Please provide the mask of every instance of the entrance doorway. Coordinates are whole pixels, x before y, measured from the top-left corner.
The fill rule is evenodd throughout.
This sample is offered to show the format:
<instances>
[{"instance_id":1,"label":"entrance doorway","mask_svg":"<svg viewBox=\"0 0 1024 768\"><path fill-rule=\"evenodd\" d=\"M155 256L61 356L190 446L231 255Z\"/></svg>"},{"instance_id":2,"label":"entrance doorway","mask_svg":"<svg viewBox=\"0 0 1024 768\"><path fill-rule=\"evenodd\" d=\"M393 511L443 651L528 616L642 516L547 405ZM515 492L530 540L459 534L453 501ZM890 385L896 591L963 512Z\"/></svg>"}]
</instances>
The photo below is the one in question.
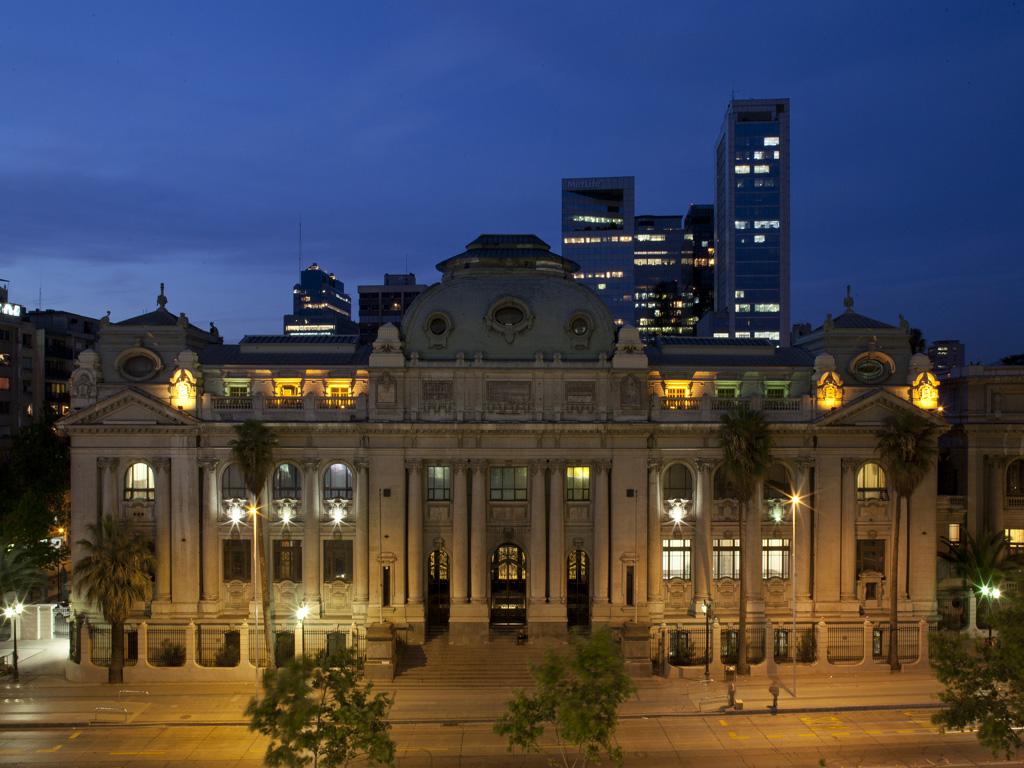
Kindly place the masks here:
<instances>
[{"instance_id":1,"label":"entrance doorway","mask_svg":"<svg viewBox=\"0 0 1024 768\"><path fill-rule=\"evenodd\" d=\"M450 605L449 570L449 555L442 549L438 549L429 553L428 557L427 592L427 621L428 627L436 629L446 629L449 623Z\"/></svg>"},{"instance_id":2,"label":"entrance doorway","mask_svg":"<svg viewBox=\"0 0 1024 768\"><path fill-rule=\"evenodd\" d=\"M575 550L569 553L567 561L567 615L569 627L588 627L590 623L590 589L589 585L590 571L589 557L584 550Z\"/></svg>"},{"instance_id":3,"label":"entrance doorway","mask_svg":"<svg viewBox=\"0 0 1024 768\"><path fill-rule=\"evenodd\" d=\"M511 542L499 546L492 555L491 580L491 611L490 620L492 625L526 625L526 556L521 548Z\"/></svg>"}]
</instances>

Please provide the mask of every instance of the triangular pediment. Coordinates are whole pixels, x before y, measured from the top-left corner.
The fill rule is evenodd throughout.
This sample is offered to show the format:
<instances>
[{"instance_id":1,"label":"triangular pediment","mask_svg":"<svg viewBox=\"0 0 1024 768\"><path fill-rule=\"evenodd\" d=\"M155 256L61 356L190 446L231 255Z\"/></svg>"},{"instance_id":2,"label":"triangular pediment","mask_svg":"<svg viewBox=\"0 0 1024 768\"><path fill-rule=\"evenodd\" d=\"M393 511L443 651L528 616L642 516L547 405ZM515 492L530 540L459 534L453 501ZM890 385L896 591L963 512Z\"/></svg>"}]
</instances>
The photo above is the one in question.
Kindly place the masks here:
<instances>
[{"instance_id":1,"label":"triangular pediment","mask_svg":"<svg viewBox=\"0 0 1024 768\"><path fill-rule=\"evenodd\" d=\"M189 414L173 408L142 391L132 388L128 388L98 402L89 407L62 419L58 424L63 428L86 426L193 426L200 423Z\"/></svg>"},{"instance_id":2,"label":"triangular pediment","mask_svg":"<svg viewBox=\"0 0 1024 768\"><path fill-rule=\"evenodd\" d=\"M821 417L817 422L818 426L880 427L886 419L900 412L911 412L925 419L943 427L947 426L945 421L936 413L922 409L886 390L879 389L862 395Z\"/></svg>"}]
</instances>

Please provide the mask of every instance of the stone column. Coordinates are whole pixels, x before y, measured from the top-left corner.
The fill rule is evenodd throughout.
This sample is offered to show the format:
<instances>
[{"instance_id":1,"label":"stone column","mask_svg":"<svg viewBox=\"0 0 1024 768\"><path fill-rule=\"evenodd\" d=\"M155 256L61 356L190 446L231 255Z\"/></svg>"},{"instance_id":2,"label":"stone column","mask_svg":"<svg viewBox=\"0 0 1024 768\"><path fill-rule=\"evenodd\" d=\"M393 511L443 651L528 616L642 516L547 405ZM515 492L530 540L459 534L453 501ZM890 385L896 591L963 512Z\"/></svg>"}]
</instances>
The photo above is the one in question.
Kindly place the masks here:
<instances>
[{"instance_id":1,"label":"stone column","mask_svg":"<svg viewBox=\"0 0 1024 768\"><path fill-rule=\"evenodd\" d=\"M592 571L594 579L593 598L595 604L608 604L609 515L608 476L609 462L603 460L591 463L594 474L594 550L592 558Z\"/></svg>"},{"instance_id":2,"label":"stone column","mask_svg":"<svg viewBox=\"0 0 1024 768\"><path fill-rule=\"evenodd\" d=\"M423 602L423 571L424 567L423 538L423 493L422 462L418 460L409 460L405 462L408 475L408 572L409 604L419 604Z\"/></svg>"},{"instance_id":3,"label":"stone column","mask_svg":"<svg viewBox=\"0 0 1024 768\"><path fill-rule=\"evenodd\" d=\"M545 469L543 462L535 461L529 463L530 486L529 491L530 521L530 550L527 562L530 591L530 599L532 603L544 603L546 595L546 540Z\"/></svg>"},{"instance_id":4,"label":"stone column","mask_svg":"<svg viewBox=\"0 0 1024 768\"><path fill-rule=\"evenodd\" d=\"M856 472L861 460L845 457L842 461L841 499L840 558L840 598L842 602L856 601L856 522L858 510L858 503L856 489Z\"/></svg>"},{"instance_id":5,"label":"stone column","mask_svg":"<svg viewBox=\"0 0 1024 768\"><path fill-rule=\"evenodd\" d=\"M465 603L467 599L468 519L466 477L467 465L465 461L455 461L453 465L453 493L452 518L453 544L450 559L451 582L450 587L452 604Z\"/></svg>"},{"instance_id":6,"label":"stone column","mask_svg":"<svg viewBox=\"0 0 1024 768\"><path fill-rule=\"evenodd\" d=\"M663 596L663 583L661 521L663 513L660 489L661 461L648 460L647 524L647 600L652 609L660 612Z\"/></svg>"},{"instance_id":7,"label":"stone column","mask_svg":"<svg viewBox=\"0 0 1024 768\"><path fill-rule=\"evenodd\" d=\"M803 457L796 460L796 488L801 501L797 506L796 540L793 544L794 562L796 566L797 592L798 601L811 599L811 585L812 539L811 534L814 512L810 490L810 474L813 468L813 458Z\"/></svg>"},{"instance_id":8,"label":"stone column","mask_svg":"<svg viewBox=\"0 0 1024 768\"><path fill-rule=\"evenodd\" d=\"M486 602L487 555L486 548L486 462L482 460L471 461L472 473L471 521L471 557L470 592L472 601L476 603Z\"/></svg>"},{"instance_id":9,"label":"stone column","mask_svg":"<svg viewBox=\"0 0 1024 768\"><path fill-rule=\"evenodd\" d=\"M320 500L319 461L312 459L303 462L303 523L303 588L305 604L309 607L311 617L318 617L322 614L320 608L321 566L320 511Z\"/></svg>"},{"instance_id":10,"label":"stone column","mask_svg":"<svg viewBox=\"0 0 1024 768\"><path fill-rule=\"evenodd\" d=\"M989 523L988 530L1002 532L1006 529L1004 498L1005 477L1006 457L1001 455L989 455L986 462L988 467L989 509L988 519Z\"/></svg>"},{"instance_id":11,"label":"stone column","mask_svg":"<svg viewBox=\"0 0 1024 768\"><path fill-rule=\"evenodd\" d=\"M762 567L762 522L764 503L763 482L758 482L754 497L747 506L743 540L741 540L743 572L741 577L746 579L747 610L749 615L755 619L764 613Z\"/></svg>"},{"instance_id":12,"label":"stone column","mask_svg":"<svg viewBox=\"0 0 1024 768\"><path fill-rule=\"evenodd\" d=\"M713 503L712 474L715 462L705 459L697 459L696 490L694 504L695 519L693 530L694 536L691 547L691 556L693 584L693 605L690 612L698 616L703 602L711 597L713 541L712 531Z\"/></svg>"},{"instance_id":13,"label":"stone column","mask_svg":"<svg viewBox=\"0 0 1024 768\"><path fill-rule=\"evenodd\" d=\"M368 462L364 460L358 460L354 462L356 470L356 483L354 494L356 521L354 558L355 573L354 577L355 595L355 603L361 604L364 612L369 599L369 533Z\"/></svg>"},{"instance_id":14,"label":"stone column","mask_svg":"<svg viewBox=\"0 0 1024 768\"><path fill-rule=\"evenodd\" d=\"M152 461L155 471L155 555L157 563L156 570L156 591L155 600L160 602L171 601L171 559L170 474L171 460L167 458L159 458Z\"/></svg>"},{"instance_id":15,"label":"stone column","mask_svg":"<svg viewBox=\"0 0 1024 768\"><path fill-rule=\"evenodd\" d=\"M96 460L101 470L101 507L99 517L109 516L115 519L120 519L119 509L121 494L121 488L118 484L119 474L119 459L115 457L102 457Z\"/></svg>"},{"instance_id":16,"label":"stone column","mask_svg":"<svg viewBox=\"0 0 1024 768\"><path fill-rule=\"evenodd\" d=\"M561 462L551 462L550 467L549 567L549 588L550 602L562 606L565 602L566 585L565 580L565 567L566 555L564 541L565 478L566 466Z\"/></svg>"},{"instance_id":17,"label":"stone column","mask_svg":"<svg viewBox=\"0 0 1024 768\"><path fill-rule=\"evenodd\" d=\"M219 536L220 508L217 470L221 462L214 459L201 461L204 472L205 493L204 500L204 513L202 537L202 593L201 598L204 602L215 603L219 601L219 589L221 581L220 568L220 540Z\"/></svg>"}]
</instances>

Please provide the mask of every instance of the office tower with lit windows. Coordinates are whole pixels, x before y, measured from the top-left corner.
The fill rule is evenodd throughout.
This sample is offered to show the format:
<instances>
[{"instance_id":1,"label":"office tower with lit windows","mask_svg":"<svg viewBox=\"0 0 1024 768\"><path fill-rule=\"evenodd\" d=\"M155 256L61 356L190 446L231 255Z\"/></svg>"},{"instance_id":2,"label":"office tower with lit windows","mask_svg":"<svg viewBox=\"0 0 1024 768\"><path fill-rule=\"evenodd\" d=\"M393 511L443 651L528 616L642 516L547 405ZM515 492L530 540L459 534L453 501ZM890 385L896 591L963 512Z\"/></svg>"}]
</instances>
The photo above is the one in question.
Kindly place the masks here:
<instances>
[{"instance_id":1,"label":"office tower with lit windows","mask_svg":"<svg viewBox=\"0 0 1024 768\"><path fill-rule=\"evenodd\" d=\"M390 322L399 327L407 309L414 299L430 286L417 283L415 273L385 274L383 284L365 285L358 285L360 342L371 343L375 340L379 327Z\"/></svg>"},{"instance_id":2,"label":"office tower with lit windows","mask_svg":"<svg viewBox=\"0 0 1024 768\"><path fill-rule=\"evenodd\" d=\"M693 336L696 319L692 310L694 301L692 265L683 262L683 230L682 215L637 215L635 219L633 268L636 323L642 339L648 343L660 336Z\"/></svg>"},{"instance_id":3,"label":"office tower with lit windows","mask_svg":"<svg viewBox=\"0 0 1024 768\"><path fill-rule=\"evenodd\" d=\"M352 297L345 293L344 283L338 280L333 273L326 273L316 262L300 272L300 282L293 287L293 313L284 316L284 335L348 335L358 333L358 327L352 320Z\"/></svg>"},{"instance_id":4,"label":"office tower with lit windows","mask_svg":"<svg viewBox=\"0 0 1024 768\"><path fill-rule=\"evenodd\" d=\"M729 102L716 151L716 239L715 312L706 316L700 327L701 334L721 337L767 339L783 346L788 345L790 322L790 202L789 127L790 105L788 99L743 99Z\"/></svg>"},{"instance_id":5,"label":"office tower with lit windows","mask_svg":"<svg viewBox=\"0 0 1024 768\"><path fill-rule=\"evenodd\" d=\"M714 278L715 258L714 235L714 206L709 204L691 204L683 221L682 260L684 274L690 269L693 299L691 316L695 325L703 315L713 310L714 304Z\"/></svg>"},{"instance_id":6,"label":"office tower with lit windows","mask_svg":"<svg viewBox=\"0 0 1024 768\"><path fill-rule=\"evenodd\" d=\"M580 265L576 278L597 292L611 311L617 325L636 323L634 304L634 176L614 177L567 178L562 180L562 254Z\"/></svg>"},{"instance_id":7,"label":"office tower with lit windows","mask_svg":"<svg viewBox=\"0 0 1024 768\"><path fill-rule=\"evenodd\" d=\"M963 367L965 363L965 347L960 341L947 339L935 341L928 347L927 354L933 365L933 369L937 376L944 377L953 369Z\"/></svg>"}]
</instances>

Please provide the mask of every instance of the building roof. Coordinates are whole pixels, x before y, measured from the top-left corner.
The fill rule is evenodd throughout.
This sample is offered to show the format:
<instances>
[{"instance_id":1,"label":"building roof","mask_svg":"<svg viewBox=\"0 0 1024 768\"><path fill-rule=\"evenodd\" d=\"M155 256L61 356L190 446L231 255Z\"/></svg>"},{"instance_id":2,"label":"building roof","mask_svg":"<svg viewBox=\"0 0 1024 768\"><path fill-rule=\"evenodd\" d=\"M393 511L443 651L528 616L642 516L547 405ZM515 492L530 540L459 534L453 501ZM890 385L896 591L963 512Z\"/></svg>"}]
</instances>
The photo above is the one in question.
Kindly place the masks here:
<instances>
[{"instance_id":1,"label":"building roof","mask_svg":"<svg viewBox=\"0 0 1024 768\"><path fill-rule=\"evenodd\" d=\"M851 292L850 286L847 286L847 294L843 301L845 309L843 313L834 318L829 314L833 329L846 330L881 329L895 329L895 326L858 313L853 310L854 302ZM812 332L821 331L825 326L821 325Z\"/></svg>"},{"instance_id":2,"label":"building roof","mask_svg":"<svg viewBox=\"0 0 1024 768\"><path fill-rule=\"evenodd\" d=\"M281 344L294 345L317 344L358 344L358 334L349 335L246 335L241 339L240 344Z\"/></svg>"},{"instance_id":3,"label":"building roof","mask_svg":"<svg viewBox=\"0 0 1024 768\"><path fill-rule=\"evenodd\" d=\"M799 347L775 347L768 342L762 344L750 343L735 343L742 340L708 339L686 339L693 342L733 342L724 344L706 343L681 344L673 343L647 348L646 353L651 365L710 368L735 367L759 368L764 367L813 367L814 355Z\"/></svg>"},{"instance_id":4,"label":"building roof","mask_svg":"<svg viewBox=\"0 0 1024 768\"><path fill-rule=\"evenodd\" d=\"M349 352L320 352L315 350L296 352L282 352L248 351L242 349L241 345L218 345L201 349L198 353L200 363L205 366L223 366L232 365L266 367L276 366L285 367L300 367L331 368L365 364L368 360L369 348L364 346Z\"/></svg>"},{"instance_id":5,"label":"building roof","mask_svg":"<svg viewBox=\"0 0 1024 768\"><path fill-rule=\"evenodd\" d=\"M493 268L500 268L512 265L520 266L532 261L534 268L554 266L569 274L579 271L579 264L550 251L550 246L538 237L531 234L482 234L466 246L466 250L437 264L436 268L443 273L448 273L456 267Z\"/></svg>"},{"instance_id":6,"label":"building roof","mask_svg":"<svg viewBox=\"0 0 1024 768\"><path fill-rule=\"evenodd\" d=\"M160 326L169 327L178 325L182 317L186 317L183 312L181 316L175 315L166 309L167 298L164 292L164 284L160 283L160 293L157 298L158 309L111 324L117 326L145 326L149 327ZM206 331L197 327L189 322L186 323L188 329L202 334L213 335Z\"/></svg>"}]
</instances>

